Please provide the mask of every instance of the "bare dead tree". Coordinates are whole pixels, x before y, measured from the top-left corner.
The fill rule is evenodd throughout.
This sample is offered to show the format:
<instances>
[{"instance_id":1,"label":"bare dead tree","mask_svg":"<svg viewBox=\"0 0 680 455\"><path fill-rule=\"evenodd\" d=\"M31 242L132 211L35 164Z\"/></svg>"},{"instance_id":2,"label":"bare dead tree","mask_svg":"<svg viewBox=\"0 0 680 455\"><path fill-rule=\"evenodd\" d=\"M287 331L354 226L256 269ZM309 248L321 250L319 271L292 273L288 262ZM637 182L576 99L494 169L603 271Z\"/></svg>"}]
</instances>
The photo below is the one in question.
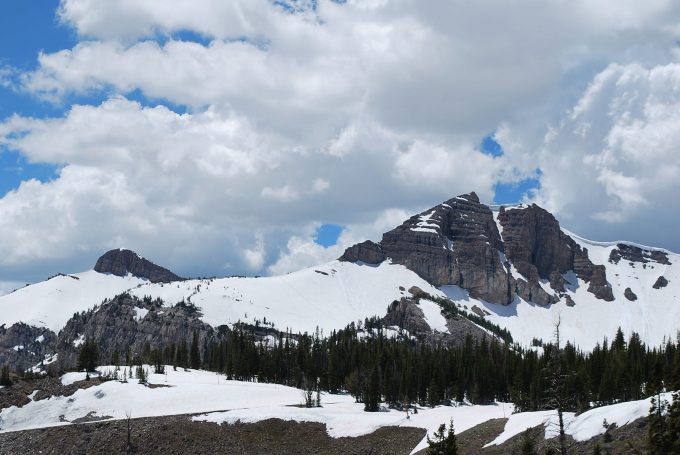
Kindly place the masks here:
<instances>
[{"instance_id":1,"label":"bare dead tree","mask_svg":"<svg viewBox=\"0 0 680 455\"><path fill-rule=\"evenodd\" d=\"M566 395L565 376L562 359L563 354L561 345L560 332L561 319L559 318L555 324L554 335L554 345L551 350L548 359L546 367L547 373L548 386L546 403L547 407L557 411L558 423L558 439L559 453L562 455L568 455L568 450L565 430L564 415L564 411L568 403L568 398Z\"/></svg>"}]
</instances>

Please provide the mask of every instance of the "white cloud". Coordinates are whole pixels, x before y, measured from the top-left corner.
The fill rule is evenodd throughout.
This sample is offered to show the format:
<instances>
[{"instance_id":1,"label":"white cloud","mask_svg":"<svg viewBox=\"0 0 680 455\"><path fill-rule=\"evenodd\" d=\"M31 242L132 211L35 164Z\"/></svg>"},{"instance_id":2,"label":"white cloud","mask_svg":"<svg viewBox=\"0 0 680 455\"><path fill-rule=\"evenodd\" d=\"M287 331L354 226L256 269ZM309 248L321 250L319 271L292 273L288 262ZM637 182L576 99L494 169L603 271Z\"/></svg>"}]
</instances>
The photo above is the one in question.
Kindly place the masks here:
<instances>
[{"instance_id":1,"label":"white cloud","mask_svg":"<svg viewBox=\"0 0 680 455\"><path fill-rule=\"evenodd\" d=\"M58 17L82 38L74 48L40 55L34 72L0 75L1 82L61 104L75 94L110 98L99 106L75 105L62 118L37 119L15 116L0 122L0 146L20 151L29 161L57 164L61 172L52 182L29 181L0 200L0 276L10 281L30 269L34 276L54 267L89 265L104 249L124 244L184 274L203 275L260 271L279 272L338 256L344 247L385 230L386 208L396 206L400 217L472 189L489 202L497 182L514 182L543 171L538 199L576 228L606 238L604 226L632 226L621 236L645 225L630 222L641 217L674 225L663 204L673 208L677 172L677 71L674 64L680 4L669 0L577 2L434 1L426 8L412 0L337 3L321 0L315 11L304 1L293 15L268 0L241 0L151 1L62 0ZM313 244L311 227L331 222L347 226L336 247L326 248ZM493 130L507 151L506 156L494 158L475 150L480 138ZM159 106L149 108L125 99L140 93ZM209 45L179 39L186 30L201 35ZM168 102L189 107L187 115L173 112ZM673 244L669 234L658 239L667 246Z\"/></svg>"},{"instance_id":2,"label":"white cloud","mask_svg":"<svg viewBox=\"0 0 680 455\"><path fill-rule=\"evenodd\" d=\"M675 196L680 189L680 67L677 62L647 68L637 64L622 65L612 64L596 76L575 105L543 139L533 138L538 150L533 156L543 173L540 189L534 199L554 212L568 226L580 233L601 239L623 238L680 250L676 232L679 204ZM530 139L532 135L518 127L514 130L510 127L499 131L499 139L512 156L522 154L526 143L518 144L514 138Z\"/></svg>"},{"instance_id":3,"label":"white cloud","mask_svg":"<svg viewBox=\"0 0 680 455\"><path fill-rule=\"evenodd\" d=\"M325 247L314 242L314 237L319 224L313 223L305 228L303 235L295 235L291 237L275 262L268 267L268 272L275 275L287 273L333 260L341 256L346 248L350 246L368 239L379 242L383 233L388 231L399 225L413 213L399 209L389 209L382 212L371 222L345 226L335 245Z\"/></svg>"},{"instance_id":4,"label":"white cloud","mask_svg":"<svg viewBox=\"0 0 680 455\"><path fill-rule=\"evenodd\" d=\"M389 205L421 209L455 193L468 191L470 184L485 185L480 191L488 195L497 168L480 166L491 158L475 151L450 151L438 146L439 159L447 161L447 152L469 164L450 167L447 176L459 180L453 184L440 175L430 183L422 181L422 191L414 192L408 165L400 159L402 136L366 125L358 127L353 150L342 157L296 144L291 140L255 128L247 118L215 107L193 114L180 115L163 106L147 107L117 96L97 106L74 106L64 118L36 119L14 116L0 124L0 145L19 151L31 162L60 163L59 175L51 182L28 181L0 200L0 235L5 240L0 247L0 273L15 274L28 270L40 279L51 273L56 264L67 264L76 256L78 266L91 266L99 253L122 244L186 275L207 275L265 271L286 244L312 221L363 226ZM471 171L489 176L473 183L466 175ZM75 265L59 266L59 271L74 271ZM375 232L351 229L347 232Z\"/></svg>"}]
</instances>

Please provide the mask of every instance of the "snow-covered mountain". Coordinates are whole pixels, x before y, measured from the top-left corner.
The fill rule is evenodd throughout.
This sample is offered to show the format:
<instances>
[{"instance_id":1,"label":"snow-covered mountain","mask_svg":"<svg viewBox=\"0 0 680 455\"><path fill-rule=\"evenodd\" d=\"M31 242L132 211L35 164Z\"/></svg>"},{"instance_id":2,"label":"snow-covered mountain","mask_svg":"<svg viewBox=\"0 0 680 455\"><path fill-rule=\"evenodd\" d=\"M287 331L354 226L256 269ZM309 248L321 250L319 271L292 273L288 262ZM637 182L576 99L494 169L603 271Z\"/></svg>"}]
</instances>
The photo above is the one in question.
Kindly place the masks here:
<instances>
[{"instance_id":1,"label":"snow-covered mountain","mask_svg":"<svg viewBox=\"0 0 680 455\"><path fill-rule=\"evenodd\" d=\"M549 341L558 317L561 321L562 337L587 350L606 337L611 338L620 326L627 335L636 330L644 342L657 346L665 338L674 337L680 324L680 256L669 251L623 242L601 243L589 241L561 228L553 216L536 205L493 207L481 204L475 194L461 195L414 216L383 236L381 243L366 242L350 247L339 260L280 276L254 278L184 279L128 250L112 250L100 258L94 270L70 275L60 275L0 297L0 361L12 360L22 351L36 351L41 338L55 338L75 313L87 311L124 292L139 298L161 299L168 308L181 301L196 306L199 320L213 327L243 322L296 332L331 331L371 316L383 317L401 301L400 309L423 320L425 329L442 333L453 330L438 306L445 297L456 303L462 313L476 314L510 331L514 340L528 346L535 338ZM149 310L141 305L133 319L141 324Z\"/></svg>"}]
</instances>

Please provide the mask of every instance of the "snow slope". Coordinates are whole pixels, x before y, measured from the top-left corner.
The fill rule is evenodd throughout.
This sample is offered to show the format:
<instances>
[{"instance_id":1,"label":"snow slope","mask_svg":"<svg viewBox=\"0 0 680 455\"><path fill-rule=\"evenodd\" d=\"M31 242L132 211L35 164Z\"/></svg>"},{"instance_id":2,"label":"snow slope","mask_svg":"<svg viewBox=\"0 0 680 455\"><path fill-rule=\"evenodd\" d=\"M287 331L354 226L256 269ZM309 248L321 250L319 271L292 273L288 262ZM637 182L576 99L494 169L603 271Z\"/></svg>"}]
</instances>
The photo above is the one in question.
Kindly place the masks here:
<instances>
[{"instance_id":1,"label":"snow slope","mask_svg":"<svg viewBox=\"0 0 680 455\"><path fill-rule=\"evenodd\" d=\"M102 302L104 298L109 298L146 281L132 276L120 277L114 275L102 274L91 270L85 272L68 275L59 275L45 281L24 287L14 292L0 297L0 325L4 324L8 327L17 322L21 322L38 327L45 327L55 332L59 331L76 312L85 311Z\"/></svg>"},{"instance_id":2,"label":"snow slope","mask_svg":"<svg viewBox=\"0 0 680 455\"><path fill-rule=\"evenodd\" d=\"M152 284L146 280L129 276L124 278L89 271L69 276L59 276L21 289L11 294L0 297L0 323L9 326L20 321L32 325L46 327L57 333L75 312L86 311L104 300L126 291L141 298L145 296L160 297L168 306L183 301L190 301L200 308L203 315L201 319L214 326L244 322L265 321L274 323L276 328L283 330L290 329L295 332L313 332L318 327L326 333L371 316L384 316L389 303L407 294L398 287L408 289L414 285L434 295L443 296L441 292L403 266L386 263L375 266L335 261L282 276L250 278L235 277ZM142 319L146 310L138 309L137 317Z\"/></svg>"},{"instance_id":3,"label":"snow slope","mask_svg":"<svg viewBox=\"0 0 680 455\"><path fill-rule=\"evenodd\" d=\"M88 416L124 419L129 412L134 418L195 413L205 413L192 420L215 422L256 422L270 418L325 423L330 437L358 436L371 433L382 426L396 426L426 428L431 436L442 423L448 423L451 418L458 433L491 419L504 417L512 412L512 405L500 404L485 406L471 406L422 408L407 419L404 412L390 410L374 413L363 412L363 403L358 403L349 395L321 394L321 408L307 408L297 407L303 400L303 390L279 385L249 382L229 381L222 375L199 370L173 371L171 367L166 367L167 375L150 374L149 382L166 387L151 388L138 384L136 380L130 380L126 383L111 381L86 389L79 390L69 398L60 396L38 401L32 401L19 409L15 406L0 411L0 432L6 432L72 424L74 420ZM70 373L61 379L65 384L84 379L85 373ZM414 453L427 446L425 438L413 449ZM99 367L100 372L110 371L114 367Z\"/></svg>"},{"instance_id":4,"label":"snow slope","mask_svg":"<svg viewBox=\"0 0 680 455\"><path fill-rule=\"evenodd\" d=\"M187 299L200 308L203 315L202 320L214 326L244 322L264 321L273 322L278 330L290 329L294 332L312 332L318 328L328 335L332 329L341 329L351 322L361 321L370 316L384 316L390 303L407 294L398 287L408 289L414 285L431 294L441 296L441 292L403 266L385 262L377 266L334 261L325 264L280 276L251 278L236 277L207 280L196 280L167 284L155 284L147 283L131 291L132 295L159 297L169 305Z\"/></svg>"},{"instance_id":5,"label":"snow slope","mask_svg":"<svg viewBox=\"0 0 680 455\"><path fill-rule=\"evenodd\" d=\"M444 286L441 290L457 303L471 307L475 305L489 313L487 319L510 331L514 340L526 346L530 346L534 337L549 342L553 338L554 324L561 319L561 336L563 341L570 341L585 350L590 350L605 337L611 340L620 326L627 337L635 330L644 342L656 347L669 338L674 338L680 327L680 255L660 249L640 246L644 249L664 251L672 265L650 262L646 264L634 263L621 259L618 264L609 263L609 255L618 243L634 244L627 242L591 242L566 231L578 244L587 249L593 263L605 265L608 280L612 287L615 300L611 302L600 300L587 291L588 285L571 273L563 275L571 285L567 286L567 294L574 300L575 306L569 307L565 298L553 305L545 307L527 302L517 297L514 302L506 306L473 299L466 291L456 286ZM670 281L667 287L654 290L653 285L660 275ZM623 294L628 287L637 295L637 301L629 301ZM547 283L543 283L547 292L554 293Z\"/></svg>"},{"instance_id":6,"label":"snow slope","mask_svg":"<svg viewBox=\"0 0 680 455\"><path fill-rule=\"evenodd\" d=\"M605 432L603 423L606 419L608 424L615 424L620 427L648 415L651 404L651 398L643 400L624 402L592 409L577 416L573 413L564 413L565 433L578 441L585 441ZM557 411L538 411L513 414L507 421L503 432L495 439L484 447L499 445L520 434L527 429L541 425L545 426L545 438L550 439L558 436ZM662 399L672 403L672 393L662 394Z\"/></svg>"}]
</instances>

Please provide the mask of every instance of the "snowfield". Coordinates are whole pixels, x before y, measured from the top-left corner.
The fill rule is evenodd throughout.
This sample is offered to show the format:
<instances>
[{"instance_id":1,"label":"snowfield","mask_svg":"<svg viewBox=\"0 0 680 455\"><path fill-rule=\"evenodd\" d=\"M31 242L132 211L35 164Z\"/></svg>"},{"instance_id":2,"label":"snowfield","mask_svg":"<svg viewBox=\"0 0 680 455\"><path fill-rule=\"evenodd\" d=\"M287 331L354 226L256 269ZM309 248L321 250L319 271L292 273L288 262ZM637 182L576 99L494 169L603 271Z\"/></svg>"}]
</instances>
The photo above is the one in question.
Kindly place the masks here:
<instances>
[{"instance_id":1,"label":"snowfield","mask_svg":"<svg viewBox=\"0 0 680 455\"><path fill-rule=\"evenodd\" d=\"M252 423L272 418L301 422L318 422L326 425L329 437L355 437L371 433L383 426L395 426L425 428L431 437L440 425L452 419L457 434L492 419L509 418L502 433L486 446L499 445L529 428L544 424L546 439L557 436L556 411L544 411L513 414L513 404L442 406L434 408L419 408L419 412L406 417L405 412L384 409L376 413L363 412L363 405L350 396L321 393L321 408L305 408L300 406L304 399L302 390L280 385L226 380L223 375L199 370L174 371L168 366L165 375L149 374L149 383L157 386L153 388L138 384L137 379L131 379L126 383L111 381L79 391L69 397L60 396L31 402L20 408L14 406L0 411L0 432L5 432L68 425L86 416L107 419L125 419L128 413L134 418L198 413L191 420L222 424L238 422ZM622 426L647 415L650 407L650 399L595 408L576 416L572 413L565 413L566 432L579 442L604 433L603 420ZM85 373L68 373L62 377L62 383L68 384L85 379ZM413 454L427 446L425 438L412 450ZM112 366L98 368L101 373L114 371ZM671 401L671 394L665 394L664 398Z\"/></svg>"},{"instance_id":2,"label":"snowfield","mask_svg":"<svg viewBox=\"0 0 680 455\"><path fill-rule=\"evenodd\" d=\"M404 266L384 262L378 266L336 261L280 276L252 278L240 278L236 277L208 280L190 280L183 282L167 284L157 284L147 283L132 290L132 294L141 298L145 296L158 297L169 305L188 299L203 312L202 320L213 326L238 322L268 321L274 323L277 329L313 333L317 327L326 334L335 329L340 329L352 322L363 321L365 317L384 316L391 302L409 294L399 289L401 287L407 290L414 285L433 295L444 296L441 292Z\"/></svg>"},{"instance_id":3,"label":"snowfield","mask_svg":"<svg viewBox=\"0 0 680 455\"><path fill-rule=\"evenodd\" d=\"M85 311L100 303L106 298L110 298L146 281L132 276L120 277L114 275L102 274L91 270L85 272L68 275L58 275L48 280L24 287L4 296L0 296L0 325L5 324L7 328L15 323L21 322L38 327L45 327L57 333L76 312Z\"/></svg>"},{"instance_id":4,"label":"snowfield","mask_svg":"<svg viewBox=\"0 0 680 455\"><path fill-rule=\"evenodd\" d=\"M643 400L624 402L592 409L578 415L568 412L563 414L566 434L573 437L577 441L586 441L605 432L603 423L606 419L608 424L615 424L619 427L623 426L648 415L651 407L651 398ZM559 432L558 420L556 411L538 411L513 414L508 420L503 431L496 439L484 446L499 445L531 428L541 425L545 426L545 438L550 439L558 436ZM661 399L672 403L672 393L663 393Z\"/></svg>"},{"instance_id":5,"label":"snowfield","mask_svg":"<svg viewBox=\"0 0 680 455\"><path fill-rule=\"evenodd\" d=\"M420 408L418 413L407 419L405 412L390 410L374 413L363 412L363 403L358 403L349 395L321 394L321 408L299 408L304 399L302 390L280 385L226 380L223 375L199 370L174 371L168 366L165 375L149 374L149 383L162 387L152 388L139 384L135 378L125 383L111 381L79 391L69 397L57 397L31 402L20 408L14 406L0 411L0 432L7 432L73 424L75 420L87 416L108 419L126 419L126 412L134 418L201 413L192 420L220 423L255 422L271 418L302 422L316 422L326 424L330 437L353 437L371 433L383 426L401 426L427 429L430 435L443 423L448 423L452 417L457 433L489 420L509 416L513 405L501 404L485 406L471 406ZM85 373L68 373L62 377L62 383L68 384L85 379ZM412 452L416 452L427 446L425 437ZM101 372L114 371L112 366L97 368Z\"/></svg>"},{"instance_id":6,"label":"snowfield","mask_svg":"<svg viewBox=\"0 0 680 455\"><path fill-rule=\"evenodd\" d=\"M119 277L90 271L68 276L59 276L21 289L11 294L0 297L0 325L10 326L19 321L35 326L46 327L57 333L76 312L87 311L104 300L126 291L140 298L145 296L160 297L168 306L183 301L190 301L201 309L203 321L215 327L224 324L231 325L238 322L272 321L277 329L313 333L317 327L326 333L372 316L384 316L391 302L409 294L399 288L408 289L414 285L433 295L444 296L441 292L403 266L386 262L376 266L334 261L329 263L280 276L249 278L233 277L217 279L190 280L179 282L154 284L134 277ZM135 315L141 320L148 311L139 308Z\"/></svg>"}]
</instances>

